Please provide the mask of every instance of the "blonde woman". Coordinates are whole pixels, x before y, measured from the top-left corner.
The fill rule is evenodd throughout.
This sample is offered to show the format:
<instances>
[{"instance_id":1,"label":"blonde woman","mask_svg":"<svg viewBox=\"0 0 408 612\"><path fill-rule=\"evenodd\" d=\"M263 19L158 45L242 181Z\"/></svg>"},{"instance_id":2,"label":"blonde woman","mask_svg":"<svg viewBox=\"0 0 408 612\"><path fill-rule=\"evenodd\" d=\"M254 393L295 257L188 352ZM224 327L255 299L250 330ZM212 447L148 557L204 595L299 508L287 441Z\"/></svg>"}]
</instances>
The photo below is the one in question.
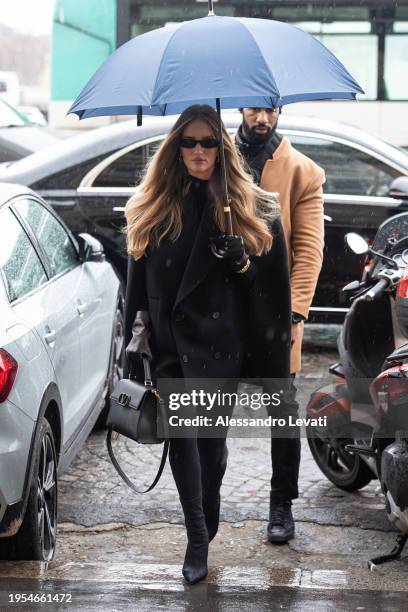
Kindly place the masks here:
<instances>
[{"instance_id":1,"label":"blonde woman","mask_svg":"<svg viewBox=\"0 0 408 612\"><path fill-rule=\"evenodd\" d=\"M291 316L287 253L276 200L258 187L245 172L239 155L226 129L222 126L228 189L230 193L233 236L226 236L221 186L217 114L210 106L194 105L183 112L152 159L136 194L128 201L125 212L127 224L128 271L125 310L126 374L130 369L143 380L140 355L148 355L155 378L209 378L236 379L252 377L267 379L289 377L289 365ZM220 489L227 462L226 432L220 438L171 438L169 458L184 514L188 543L183 566L183 576L191 584L206 578L208 546L218 530L220 503ZM211 244L217 248L218 256L214 255Z\"/></svg>"}]
</instances>

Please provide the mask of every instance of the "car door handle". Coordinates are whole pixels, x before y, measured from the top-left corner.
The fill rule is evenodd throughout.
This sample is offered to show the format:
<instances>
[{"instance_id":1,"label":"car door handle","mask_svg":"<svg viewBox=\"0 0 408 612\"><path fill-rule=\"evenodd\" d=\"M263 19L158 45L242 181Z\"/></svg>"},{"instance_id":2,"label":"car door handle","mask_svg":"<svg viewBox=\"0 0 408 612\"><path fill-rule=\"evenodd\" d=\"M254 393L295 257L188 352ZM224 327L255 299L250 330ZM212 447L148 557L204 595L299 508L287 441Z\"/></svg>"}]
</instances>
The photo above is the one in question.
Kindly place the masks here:
<instances>
[{"instance_id":1,"label":"car door handle","mask_svg":"<svg viewBox=\"0 0 408 612\"><path fill-rule=\"evenodd\" d=\"M85 314L89 307L89 304L85 303L82 303L80 299L78 299L77 302L77 311L80 316L81 316L84 314Z\"/></svg>"},{"instance_id":2,"label":"car door handle","mask_svg":"<svg viewBox=\"0 0 408 612\"><path fill-rule=\"evenodd\" d=\"M44 338L48 344L51 344L56 340L57 334L55 330L51 330L48 326L46 327L47 333L45 333Z\"/></svg>"}]
</instances>

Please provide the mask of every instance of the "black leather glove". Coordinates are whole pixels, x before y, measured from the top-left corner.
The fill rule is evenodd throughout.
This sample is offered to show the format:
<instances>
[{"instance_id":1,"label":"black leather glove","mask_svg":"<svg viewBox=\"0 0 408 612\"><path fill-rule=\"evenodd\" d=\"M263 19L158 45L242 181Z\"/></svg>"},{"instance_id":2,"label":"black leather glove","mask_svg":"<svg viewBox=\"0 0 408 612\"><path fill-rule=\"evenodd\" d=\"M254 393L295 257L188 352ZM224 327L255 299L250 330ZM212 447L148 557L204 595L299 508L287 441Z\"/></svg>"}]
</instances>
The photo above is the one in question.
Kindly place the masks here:
<instances>
[{"instance_id":1,"label":"black leather glove","mask_svg":"<svg viewBox=\"0 0 408 612\"><path fill-rule=\"evenodd\" d=\"M129 360L134 361L138 358L142 359L143 355L152 360L152 355L149 343L150 333L150 322L149 313L146 311L137 311L132 328L132 338L126 348L126 355Z\"/></svg>"},{"instance_id":2,"label":"black leather glove","mask_svg":"<svg viewBox=\"0 0 408 612\"><path fill-rule=\"evenodd\" d=\"M225 260L234 272L241 270L248 262L248 256L246 252L242 236L238 235L229 235L225 234L210 239L213 244L216 248L220 258Z\"/></svg>"}]
</instances>

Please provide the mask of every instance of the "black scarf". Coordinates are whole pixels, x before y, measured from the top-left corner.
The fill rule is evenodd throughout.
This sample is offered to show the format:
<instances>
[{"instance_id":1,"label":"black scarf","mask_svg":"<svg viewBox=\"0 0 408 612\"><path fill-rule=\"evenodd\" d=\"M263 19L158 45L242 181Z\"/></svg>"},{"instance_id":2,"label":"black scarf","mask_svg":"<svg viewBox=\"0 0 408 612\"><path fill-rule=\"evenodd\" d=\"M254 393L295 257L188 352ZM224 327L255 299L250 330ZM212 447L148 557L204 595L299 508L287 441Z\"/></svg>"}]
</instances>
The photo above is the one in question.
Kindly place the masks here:
<instances>
[{"instance_id":1,"label":"black scarf","mask_svg":"<svg viewBox=\"0 0 408 612\"><path fill-rule=\"evenodd\" d=\"M272 158L275 151L278 147L282 140L282 136L276 132L276 128L273 128L267 140L263 142L256 141L248 138L243 134L243 126L241 124L236 135L236 143L246 163L248 172L252 175L255 182L259 185L264 166L267 160Z\"/></svg>"}]
</instances>

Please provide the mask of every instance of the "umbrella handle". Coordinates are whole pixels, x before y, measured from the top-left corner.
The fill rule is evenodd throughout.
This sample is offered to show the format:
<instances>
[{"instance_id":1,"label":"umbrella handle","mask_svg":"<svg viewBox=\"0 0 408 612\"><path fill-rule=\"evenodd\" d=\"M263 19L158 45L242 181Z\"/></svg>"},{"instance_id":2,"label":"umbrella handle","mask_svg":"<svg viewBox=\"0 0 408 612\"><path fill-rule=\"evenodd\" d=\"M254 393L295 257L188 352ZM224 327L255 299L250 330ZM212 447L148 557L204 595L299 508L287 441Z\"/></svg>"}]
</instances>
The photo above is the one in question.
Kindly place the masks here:
<instances>
[{"instance_id":1,"label":"umbrella handle","mask_svg":"<svg viewBox=\"0 0 408 612\"><path fill-rule=\"evenodd\" d=\"M220 253L217 249L215 245L211 242L210 243L210 247L212 252L216 257L221 259L223 258L223 254Z\"/></svg>"},{"instance_id":2,"label":"umbrella handle","mask_svg":"<svg viewBox=\"0 0 408 612\"><path fill-rule=\"evenodd\" d=\"M224 208L226 228L226 234L233 234L232 227L232 221L230 209L230 200L228 192L227 179L226 173L225 158L224 145L222 129L220 98L216 98L216 105L219 122L218 128L219 130L220 152L221 178L222 188L224 195Z\"/></svg>"}]
</instances>

